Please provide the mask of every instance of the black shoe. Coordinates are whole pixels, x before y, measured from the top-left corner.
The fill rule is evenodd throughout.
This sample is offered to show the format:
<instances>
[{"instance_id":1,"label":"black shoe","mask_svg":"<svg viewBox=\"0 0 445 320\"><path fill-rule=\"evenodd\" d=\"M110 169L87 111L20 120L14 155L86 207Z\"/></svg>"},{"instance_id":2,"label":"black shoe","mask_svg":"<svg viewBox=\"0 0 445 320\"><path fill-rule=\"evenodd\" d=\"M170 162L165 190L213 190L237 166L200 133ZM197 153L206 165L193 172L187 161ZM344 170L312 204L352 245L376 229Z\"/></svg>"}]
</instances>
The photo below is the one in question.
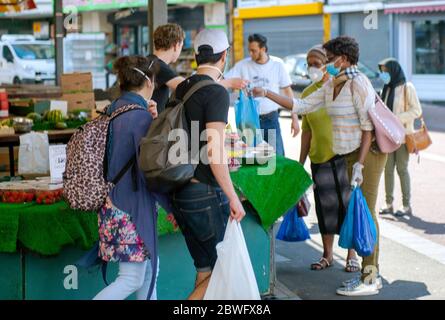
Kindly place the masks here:
<instances>
[{"instance_id":1,"label":"black shoe","mask_svg":"<svg viewBox=\"0 0 445 320\"><path fill-rule=\"evenodd\" d=\"M382 215L394 214L394 211L392 206L388 205L387 206L381 209L380 208L379 214Z\"/></svg>"}]
</instances>

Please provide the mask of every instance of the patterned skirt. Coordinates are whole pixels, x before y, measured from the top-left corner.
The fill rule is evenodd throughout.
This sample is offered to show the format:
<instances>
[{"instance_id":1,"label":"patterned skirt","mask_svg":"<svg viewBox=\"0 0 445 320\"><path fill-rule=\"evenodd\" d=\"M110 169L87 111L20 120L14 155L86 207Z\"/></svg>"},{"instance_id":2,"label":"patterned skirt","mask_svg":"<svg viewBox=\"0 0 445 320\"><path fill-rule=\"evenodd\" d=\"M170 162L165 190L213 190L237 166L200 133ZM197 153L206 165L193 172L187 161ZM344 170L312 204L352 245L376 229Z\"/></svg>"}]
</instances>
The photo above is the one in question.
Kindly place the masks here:
<instances>
[{"instance_id":1,"label":"patterned skirt","mask_svg":"<svg viewBox=\"0 0 445 320\"><path fill-rule=\"evenodd\" d=\"M139 234L137 232L135 224L132 222L131 215L117 208L112 203L108 198L106 203L99 211L98 217L99 233L99 257L103 260L109 262L142 262L149 258L149 254L143 241Z\"/></svg>"}]
</instances>

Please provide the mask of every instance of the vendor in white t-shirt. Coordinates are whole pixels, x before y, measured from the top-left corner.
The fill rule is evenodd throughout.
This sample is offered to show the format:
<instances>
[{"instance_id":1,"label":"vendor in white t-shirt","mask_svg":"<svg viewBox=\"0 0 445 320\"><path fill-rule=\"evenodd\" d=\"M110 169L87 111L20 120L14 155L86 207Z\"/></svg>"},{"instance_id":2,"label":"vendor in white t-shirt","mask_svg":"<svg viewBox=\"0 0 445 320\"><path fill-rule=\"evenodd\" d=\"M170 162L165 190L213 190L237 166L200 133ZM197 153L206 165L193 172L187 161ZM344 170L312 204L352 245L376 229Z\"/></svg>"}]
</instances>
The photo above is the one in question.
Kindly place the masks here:
<instances>
[{"instance_id":1,"label":"vendor in white t-shirt","mask_svg":"<svg viewBox=\"0 0 445 320\"><path fill-rule=\"evenodd\" d=\"M279 58L268 55L267 38L259 34L254 34L249 36L248 40L249 44L248 46L250 58L247 58L237 63L225 76L226 79L235 78L241 78L249 81L252 87L261 87L276 93L281 93L293 99L293 93L291 87L291 80L287 72L283 61ZM284 155L284 148L279 121L279 117L278 110L280 106L268 99L262 98L256 98L259 103L260 117L260 125L264 132L264 139L275 148L278 155ZM299 133L300 129L297 117L293 115L292 124L292 132L294 137ZM276 144L274 143L273 132L269 129L275 129Z\"/></svg>"}]
</instances>

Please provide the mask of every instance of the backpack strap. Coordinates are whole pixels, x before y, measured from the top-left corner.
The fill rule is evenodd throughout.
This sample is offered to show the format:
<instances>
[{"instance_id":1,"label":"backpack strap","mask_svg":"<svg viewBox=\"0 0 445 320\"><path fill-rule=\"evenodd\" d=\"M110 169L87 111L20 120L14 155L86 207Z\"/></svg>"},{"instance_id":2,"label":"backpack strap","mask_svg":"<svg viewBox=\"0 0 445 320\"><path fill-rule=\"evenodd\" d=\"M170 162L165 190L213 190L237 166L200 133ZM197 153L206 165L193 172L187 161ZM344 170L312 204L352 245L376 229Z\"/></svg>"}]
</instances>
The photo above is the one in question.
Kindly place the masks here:
<instances>
[{"instance_id":1,"label":"backpack strap","mask_svg":"<svg viewBox=\"0 0 445 320\"><path fill-rule=\"evenodd\" d=\"M127 112L134 110L146 110L140 106L136 104L131 104L122 107L115 111L110 115L110 122L117 118L119 116ZM136 162L136 153L130 159L111 182L115 185L119 182L126 173L129 170L133 167ZM106 150L104 160L104 178L106 181L108 170L108 153ZM133 191L137 191L137 184L136 175L133 171L132 175L133 185ZM108 141L107 144L108 146Z\"/></svg>"},{"instance_id":2,"label":"backpack strap","mask_svg":"<svg viewBox=\"0 0 445 320\"><path fill-rule=\"evenodd\" d=\"M116 176L112 181L113 184L116 185L130 168L135 164L136 160L136 155L134 155L125 165L119 172Z\"/></svg>"},{"instance_id":3,"label":"backpack strap","mask_svg":"<svg viewBox=\"0 0 445 320\"><path fill-rule=\"evenodd\" d=\"M131 104L119 108L110 115L110 121L112 121L119 116L129 111L141 109L139 110L146 110L146 109L136 104Z\"/></svg>"},{"instance_id":4,"label":"backpack strap","mask_svg":"<svg viewBox=\"0 0 445 320\"><path fill-rule=\"evenodd\" d=\"M192 95L198 91L200 89L207 86L215 85L222 86L213 80L202 80L204 81L200 81L191 87L184 96L181 100L184 105L189 99L190 99Z\"/></svg>"}]
</instances>

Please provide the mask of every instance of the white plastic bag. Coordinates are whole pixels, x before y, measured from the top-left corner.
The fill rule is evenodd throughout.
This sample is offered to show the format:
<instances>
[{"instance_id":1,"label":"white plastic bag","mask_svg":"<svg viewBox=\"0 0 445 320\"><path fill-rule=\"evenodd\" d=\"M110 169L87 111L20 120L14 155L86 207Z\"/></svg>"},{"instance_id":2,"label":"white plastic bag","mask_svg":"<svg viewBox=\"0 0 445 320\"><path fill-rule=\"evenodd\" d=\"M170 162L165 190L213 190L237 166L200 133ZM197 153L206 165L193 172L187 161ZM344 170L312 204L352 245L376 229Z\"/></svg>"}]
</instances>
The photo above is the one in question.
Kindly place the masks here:
<instances>
[{"instance_id":1,"label":"white plastic bag","mask_svg":"<svg viewBox=\"0 0 445 320\"><path fill-rule=\"evenodd\" d=\"M217 249L218 257L205 295L203 300L260 300L260 296L258 287L240 223L234 220L228 222L224 236L224 240L217 245Z\"/></svg>"},{"instance_id":2,"label":"white plastic bag","mask_svg":"<svg viewBox=\"0 0 445 320\"><path fill-rule=\"evenodd\" d=\"M49 142L47 133L29 132L31 133L25 134L20 136L20 140L18 168L18 174L47 174L49 170Z\"/></svg>"}]
</instances>

